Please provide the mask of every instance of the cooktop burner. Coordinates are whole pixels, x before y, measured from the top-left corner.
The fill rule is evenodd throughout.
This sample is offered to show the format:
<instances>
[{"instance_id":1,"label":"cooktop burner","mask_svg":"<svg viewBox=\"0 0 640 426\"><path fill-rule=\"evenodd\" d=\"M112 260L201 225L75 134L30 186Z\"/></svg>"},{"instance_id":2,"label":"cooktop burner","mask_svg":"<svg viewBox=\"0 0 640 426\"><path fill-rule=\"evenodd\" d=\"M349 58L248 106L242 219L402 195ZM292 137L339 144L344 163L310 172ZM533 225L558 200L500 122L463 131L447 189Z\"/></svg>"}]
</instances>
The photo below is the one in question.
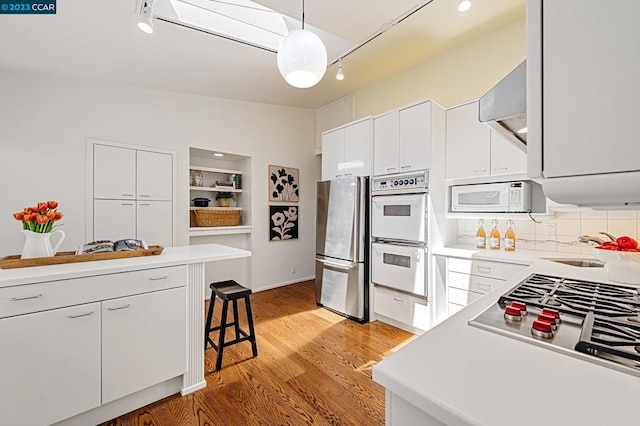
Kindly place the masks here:
<instances>
[{"instance_id":1,"label":"cooktop burner","mask_svg":"<svg viewBox=\"0 0 640 426\"><path fill-rule=\"evenodd\" d=\"M498 302L468 322L471 325L606 366L640 376L640 293L637 287L578 280L537 274L533 274L499 298Z\"/></svg>"}]
</instances>

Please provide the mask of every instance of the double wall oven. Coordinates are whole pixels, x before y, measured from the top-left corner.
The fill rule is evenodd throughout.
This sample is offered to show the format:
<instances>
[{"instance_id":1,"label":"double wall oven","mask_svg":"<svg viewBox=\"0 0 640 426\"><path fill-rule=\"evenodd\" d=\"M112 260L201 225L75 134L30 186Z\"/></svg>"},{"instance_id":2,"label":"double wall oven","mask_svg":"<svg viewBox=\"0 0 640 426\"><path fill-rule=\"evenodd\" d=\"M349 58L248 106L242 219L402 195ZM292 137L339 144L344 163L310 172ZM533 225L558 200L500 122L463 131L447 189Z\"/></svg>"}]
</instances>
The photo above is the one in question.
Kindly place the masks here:
<instances>
[{"instance_id":1,"label":"double wall oven","mask_svg":"<svg viewBox=\"0 0 640 426\"><path fill-rule=\"evenodd\" d=\"M371 259L371 280L374 285L383 286L422 298L427 298L428 257L427 236L428 198L428 171L414 172L373 178L372 183L371 227L372 244Z\"/></svg>"}]
</instances>

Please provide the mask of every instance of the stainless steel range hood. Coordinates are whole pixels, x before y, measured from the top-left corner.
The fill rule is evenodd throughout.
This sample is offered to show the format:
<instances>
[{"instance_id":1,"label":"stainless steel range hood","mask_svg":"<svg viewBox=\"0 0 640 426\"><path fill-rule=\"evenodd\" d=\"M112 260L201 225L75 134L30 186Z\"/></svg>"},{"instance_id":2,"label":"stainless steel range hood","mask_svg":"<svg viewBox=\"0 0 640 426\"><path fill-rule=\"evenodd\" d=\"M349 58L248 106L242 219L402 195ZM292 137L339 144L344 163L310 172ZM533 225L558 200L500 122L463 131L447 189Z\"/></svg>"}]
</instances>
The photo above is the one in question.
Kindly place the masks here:
<instances>
[{"instance_id":1,"label":"stainless steel range hood","mask_svg":"<svg viewBox=\"0 0 640 426\"><path fill-rule=\"evenodd\" d=\"M526 152L527 136L526 91L526 60L519 65L484 95L479 99L479 120L502 134L519 148Z\"/></svg>"}]
</instances>

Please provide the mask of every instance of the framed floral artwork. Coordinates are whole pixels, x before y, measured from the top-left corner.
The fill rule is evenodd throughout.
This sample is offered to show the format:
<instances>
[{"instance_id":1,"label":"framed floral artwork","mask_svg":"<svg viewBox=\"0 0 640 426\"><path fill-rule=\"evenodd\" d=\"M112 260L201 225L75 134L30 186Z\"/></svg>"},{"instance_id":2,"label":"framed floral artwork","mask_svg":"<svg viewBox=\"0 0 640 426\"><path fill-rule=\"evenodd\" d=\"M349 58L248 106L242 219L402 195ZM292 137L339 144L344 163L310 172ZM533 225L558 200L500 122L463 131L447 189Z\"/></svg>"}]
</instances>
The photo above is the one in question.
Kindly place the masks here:
<instances>
[{"instance_id":1,"label":"framed floral artwork","mask_svg":"<svg viewBox=\"0 0 640 426\"><path fill-rule=\"evenodd\" d=\"M299 169L279 166L269 165L269 201L294 202L299 202Z\"/></svg>"},{"instance_id":2,"label":"framed floral artwork","mask_svg":"<svg viewBox=\"0 0 640 426\"><path fill-rule=\"evenodd\" d=\"M298 219L299 207L291 205L271 205L269 213L270 215L270 241L279 241L298 238Z\"/></svg>"}]
</instances>

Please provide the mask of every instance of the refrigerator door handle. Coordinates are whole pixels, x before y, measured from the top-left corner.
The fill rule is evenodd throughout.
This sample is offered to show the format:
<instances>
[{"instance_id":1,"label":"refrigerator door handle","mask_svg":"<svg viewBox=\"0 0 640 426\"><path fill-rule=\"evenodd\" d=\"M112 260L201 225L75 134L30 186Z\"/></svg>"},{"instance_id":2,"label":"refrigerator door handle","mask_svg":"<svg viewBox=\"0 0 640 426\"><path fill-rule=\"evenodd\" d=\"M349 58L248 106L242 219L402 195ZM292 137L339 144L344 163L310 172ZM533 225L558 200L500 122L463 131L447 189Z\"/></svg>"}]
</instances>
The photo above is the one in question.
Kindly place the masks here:
<instances>
[{"instance_id":1,"label":"refrigerator door handle","mask_svg":"<svg viewBox=\"0 0 640 426\"><path fill-rule=\"evenodd\" d=\"M315 259L318 261L328 266L340 269L347 270L354 269L357 265L356 263L346 264L328 261L323 259Z\"/></svg>"}]
</instances>

